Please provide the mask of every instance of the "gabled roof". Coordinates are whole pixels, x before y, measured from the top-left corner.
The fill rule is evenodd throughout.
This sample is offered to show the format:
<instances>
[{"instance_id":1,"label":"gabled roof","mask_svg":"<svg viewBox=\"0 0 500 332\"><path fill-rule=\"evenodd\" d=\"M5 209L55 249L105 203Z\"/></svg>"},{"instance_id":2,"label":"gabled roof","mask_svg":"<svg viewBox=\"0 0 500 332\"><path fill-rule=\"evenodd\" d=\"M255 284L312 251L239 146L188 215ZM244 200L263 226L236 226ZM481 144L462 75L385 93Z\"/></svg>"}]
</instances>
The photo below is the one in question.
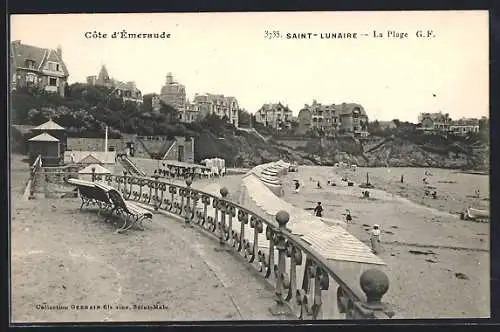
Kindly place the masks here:
<instances>
[{"instance_id":1,"label":"gabled roof","mask_svg":"<svg viewBox=\"0 0 500 332\"><path fill-rule=\"evenodd\" d=\"M90 154L89 155L81 159L80 159L78 163L87 164L97 164L102 163L98 159Z\"/></svg>"},{"instance_id":2,"label":"gabled roof","mask_svg":"<svg viewBox=\"0 0 500 332\"><path fill-rule=\"evenodd\" d=\"M34 63L34 68L31 70L38 71L42 71L44 64L48 61L54 61L59 63L63 72L65 76L70 75L64 62L57 51L53 49L43 48L35 46L23 44L18 41L13 41L11 44L11 63L14 68L26 68L26 60L32 60Z\"/></svg>"},{"instance_id":3,"label":"gabled roof","mask_svg":"<svg viewBox=\"0 0 500 332\"><path fill-rule=\"evenodd\" d=\"M79 171L77 172L80 174L92 174L92 168L94 168L95 174L111 174L111 171L104 167L98 164L91 164Z\"/></svg>"},{"instance_id":4,"label":"gabled roof","mask_svg":"<svg viewBox=\"0 0 500 332\"><path fill-rule=\"evenodd\" d=\"M64 161L68 163L81 163L86 159L90 162L92 161L87 157L91 156L95 159L95 163L104 164L115 164L116 151L110 151L106 152L102 151L79 151L73 150L75 151L66 151L64 154Z\"/></svg>"},{"instance_id":5,"label":"gabled roof","mask_svg":"<svg viewBox=\"0 0 500 332\"><path fill-rule=\"evenodd\" d=\"M59 125L53 121L51 120L48 121L32 129L33 130L65 130L65 128Z\"/></svg>"},{"instance_id":6,"label":"gabled roof","mask_svg":"<svg viewBox=\"0 0 500 332\"><path fill-rule=\"evenodd\" d=\"M31 141L48 142L59 142L59 139L56 138L44 132L44 133L41 134L34 137L28 140Z\"/></svg>"}]
</instances>

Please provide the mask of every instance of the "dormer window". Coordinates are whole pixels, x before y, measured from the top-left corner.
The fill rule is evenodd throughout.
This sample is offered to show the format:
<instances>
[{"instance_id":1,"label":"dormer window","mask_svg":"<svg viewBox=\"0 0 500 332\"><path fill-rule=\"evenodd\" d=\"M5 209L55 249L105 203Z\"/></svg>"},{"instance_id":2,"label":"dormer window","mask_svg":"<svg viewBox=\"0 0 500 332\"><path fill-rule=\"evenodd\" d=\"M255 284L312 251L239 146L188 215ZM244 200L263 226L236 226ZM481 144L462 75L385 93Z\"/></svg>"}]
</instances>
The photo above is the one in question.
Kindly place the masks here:
<instances>
[{"instance_id":1,"label":"dormer window","mask_svg":"<svg viewBox=\"0 0 500 332\"><path fill-rule=\"evenodd\" d=\"M48 70L56 72L60 70L60 66L59 63L53 62L48 62L47 65Z\"/></svg>"},{"instance_id":2,"label":"dormer window","mask_svg":"<svg viewBox=\"0 0 500 332\"><path fill-rule=\"evenodd\" d=\"M33 69L35 68L35 61L33 60L27 59L25 62L26 68Z\"/></svg>"}]
</instances>

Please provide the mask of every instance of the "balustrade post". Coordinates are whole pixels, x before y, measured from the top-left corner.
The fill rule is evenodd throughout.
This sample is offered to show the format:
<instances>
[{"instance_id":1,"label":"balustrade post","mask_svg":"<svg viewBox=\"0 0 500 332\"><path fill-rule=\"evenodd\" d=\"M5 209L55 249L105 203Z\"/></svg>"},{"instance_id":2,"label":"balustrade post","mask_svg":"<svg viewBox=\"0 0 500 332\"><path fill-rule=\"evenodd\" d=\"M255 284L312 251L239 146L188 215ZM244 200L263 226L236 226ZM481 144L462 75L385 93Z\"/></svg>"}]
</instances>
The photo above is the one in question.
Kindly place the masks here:
<instances>
[{"instance_id":1,"label":"balustrade post","mask_svg":"<svg viewBox=\"0 0 500 332\"><path fill-rule=\"evenodd\" d=\"M155 179L154 186L155 193L154 206L155 211L158 211L159 207L158 201L159 203L158 186L159 185L158 180L159 176L158 175L154 175L153 178Z\"/></svg>"},{"instance_id":2,"label":"balustrade post","mask_svg":"<svg viewBox=\"0 0 500 332\"><path fill-rule=\"evenodd\" d=\"M126 181L127 177L127 172L125 169L123 172L123 189L121 191L124 193L126 193L126 185L127 179ZM119 184L120 186L120 183Z\"/></svg>"},{"instance_id":3,"label":"balustrade post","mask_svg":"<svg viewBox=\"0 0 500 332\"><path fill-rule=\"evenodd\" d=\"M31 183L29 193L28 200L32 200L35 199L34 192L34 188L36 184L36 177L37 173L36 169L34 172L32 169L30 176Z\"/></svg>"},{"instance_id":4,"label":"balustrade post","mask_svg":"<svg viewBox=\"0 0 500 332\"><path fill-rule=\"evenodd\" d=\"M220 213L221 217L220 220L220 224L218 218L216 218L215 222L217 226L218 223L219 233L219 247L215 249L217 250L215 251L227 251L231 249L226 245L225 227L226 221L227 203L226 199L229 193L227 188L225 187L224 187L220 189L220 193L222 197L221 204Z\"/></svg>"},{"instance_id":5,"label":"balustrade post","mask_svg":"<svg viewBox=\"0 0 500 332\"><path fill-rule=\"evenodd\" d=\"M276 287L275 291L276 299L276 304L270 308L270 312L275 316L287 316L292 314L291 308L286 304L283 297L284 287L284 278L286 271L286 266L285 262L287 249L286 243L286 239L283 233L289 220L290 216L286 211L281 210L277 213L275 217L279 227L275 232L275 247L278 251L278 271L276 277Z\"/></svg>"},{"instance_id":6,"label":"balustrade post","mask_svg":"<svg viewBox=\"0 0 500 332\"><path fill-rule=\"evenodd\" d=\"M357 309L354 313L353 317L348 317L354 319L378 319L380 318L385 319L394 317L394 312L389 304L381 302L382 298L389 289L389 279L385 273L376 269L371 269L364 271L360 278L360 284L361 288L366 295L366 302L357 304Z\"/></svg>"},{"instance_id":7,"label":"balustrade post","mask_svg":"<svg viewBox=\"0 0 500 332\"><path fill-rule=\"evenodd\" d=\"M187 199L185 207L182 208L186 210L184 212L185 223L185 227L192 227L191 223L190 202L190 191L192 183L192 181L191 179L187 179L185 182L188 188L187 196L186 199Z\"/></svg>"}]
</instances>

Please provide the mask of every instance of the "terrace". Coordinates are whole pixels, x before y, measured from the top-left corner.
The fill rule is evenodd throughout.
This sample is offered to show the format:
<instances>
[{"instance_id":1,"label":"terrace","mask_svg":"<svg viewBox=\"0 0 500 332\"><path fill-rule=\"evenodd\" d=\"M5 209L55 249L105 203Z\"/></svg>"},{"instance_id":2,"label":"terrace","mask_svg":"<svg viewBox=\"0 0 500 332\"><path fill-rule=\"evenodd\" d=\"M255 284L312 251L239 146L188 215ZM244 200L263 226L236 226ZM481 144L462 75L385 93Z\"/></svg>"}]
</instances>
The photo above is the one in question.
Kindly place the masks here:
<instances>
[{"instance_id":1,"label":"terrace","mask_svg":"<svg viewBox=\"0 0 500 332\"><path fill-rule=\"evenodd\" d=\"M144 231L131 230L123 234L112 233L110 223L101 223L95 209L78 210L79 198L36 199L26 201L19 195L13 197L12 249L13 281L13 320L61 321L186 320L367 319L390 318L395 314L381 299L389 288L389 279L380 269L382 262L363 252L359 260L338 258L347 252L325 254L323 248L311 239L315 231L293 231L289 223L292 218L287 211L280 210L272 217L236 202L224 186L217 192L194 189L190 180L183 185L171 183L154 178L120 175L95 175L94 180L116 188L126 200L152 212L154 221L146 224ZM33 310L27 300L29 296L30 302L67 305L76 304L97 305L109 301L116 306L164 304L169 309L124 311L94 310L64 310L62 315L50 310ZM67 175L59 176L59 180L47 176L39 163L25 174L30 178L32 198L38 186L50 191L52 187L40 184L45 181L57 182L70 193L74 189L66 183ZM348 253L363 251L362 244L352 240ZM37 292L36 287L53 288L53 292ZM336 240L342 244L346 235L342 235Z\"/></svg>"}]
</instances>

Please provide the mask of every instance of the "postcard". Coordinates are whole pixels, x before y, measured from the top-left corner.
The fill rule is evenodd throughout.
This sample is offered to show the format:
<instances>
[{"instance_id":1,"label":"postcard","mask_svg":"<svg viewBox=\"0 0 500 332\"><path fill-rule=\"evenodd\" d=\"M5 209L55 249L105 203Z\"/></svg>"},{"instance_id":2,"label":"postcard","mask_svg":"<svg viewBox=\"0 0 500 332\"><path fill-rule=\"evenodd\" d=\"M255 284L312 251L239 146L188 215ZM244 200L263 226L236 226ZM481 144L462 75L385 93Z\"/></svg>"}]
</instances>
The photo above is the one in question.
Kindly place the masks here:
<instances>
[{"instance_id":1,"label":"postcard","mask_svg":"<svg viewBox=\"0 0 500 332\"><path fill-rule=\"evenodd\" d=\"M490 318L489 67L489 24L487 11L360 12L270 12L10 15L9 86L11 213L10 228L10 293L11 323L170 322L309 320Z\"/></svg>"}]
</instances>

